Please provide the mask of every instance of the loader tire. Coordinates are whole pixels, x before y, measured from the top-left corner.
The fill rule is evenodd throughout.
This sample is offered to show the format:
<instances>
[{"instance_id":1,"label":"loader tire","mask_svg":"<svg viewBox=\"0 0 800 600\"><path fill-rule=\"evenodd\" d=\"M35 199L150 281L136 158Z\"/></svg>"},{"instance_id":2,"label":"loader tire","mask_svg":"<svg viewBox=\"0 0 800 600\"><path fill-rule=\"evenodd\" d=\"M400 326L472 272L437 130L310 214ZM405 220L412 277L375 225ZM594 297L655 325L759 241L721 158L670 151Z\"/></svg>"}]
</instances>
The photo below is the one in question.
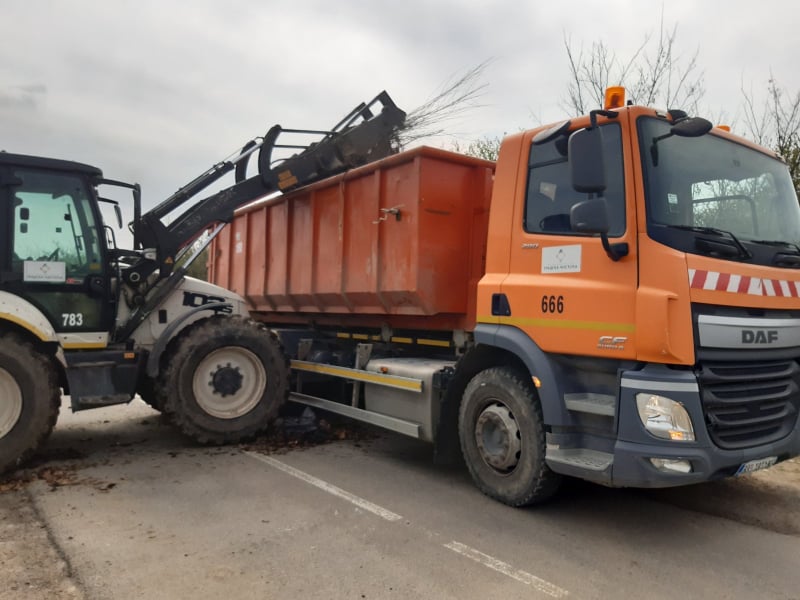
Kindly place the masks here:
<instances>
[{"instance_id":1,"label":"loader tire","mask_svg":"<svg viewBox=\"0 0 800 600\"><path fill-rule=\"evenodd\" d=\"M237 317L215 316L192 326L180 334L173 348L159 385L166 392L165 411L182 432L199 443L218 445L234 443L253 438L268 427L287 398L289 389L289 363L276 336L260 324Z\"/></svg>"},{"instance_id":2,"label":"loader tire","mask_svg":"<svg viewBox=\"0 0 800 600\"><path fill-rule=\"evenodd\" d=\"M545 502L557 492L561 482L561 476L551 471L545 461L545 434L541 407L530 379L511 367L494 367L478 373L470 382L465 390L459 412L459 434L463 456L475 484L485 494L508 505L518 507Z\"/></svg>"},{"instance_id":3,"label":"loader tire","mask_svg":"<svg viewBox=\"0 0 800 600\"><path fill-rule=\"evenodd\" d=\"M61 396L53 366L45 356L35 350L31 344L14 334L2 334L0 338L0 473L16 468L29 458L46 441L56 422L60 406Z\"/></svg>"}]
</instances>

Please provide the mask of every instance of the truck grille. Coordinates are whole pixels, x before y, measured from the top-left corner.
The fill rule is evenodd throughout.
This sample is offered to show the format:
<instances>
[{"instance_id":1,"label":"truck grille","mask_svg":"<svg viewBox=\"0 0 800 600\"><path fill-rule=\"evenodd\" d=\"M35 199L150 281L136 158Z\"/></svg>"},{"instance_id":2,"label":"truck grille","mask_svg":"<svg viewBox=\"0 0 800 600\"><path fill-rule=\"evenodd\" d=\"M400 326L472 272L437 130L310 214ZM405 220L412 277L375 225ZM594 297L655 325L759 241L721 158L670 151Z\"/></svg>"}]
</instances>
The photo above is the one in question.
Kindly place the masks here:
<instances>
[{"instance_id":1,"label":"truck grille","mask_svg":"<svg viewBox=\"0 0 800 600\"><path fill-rule=\"evenodd\" d=\"M800 365L794 360L753 362L710 362L699 365L698 376L707 428L713 442L722 449L740 449L773 442L786 436L793 430L800 406Z\"/></svg>"}]
</instances>

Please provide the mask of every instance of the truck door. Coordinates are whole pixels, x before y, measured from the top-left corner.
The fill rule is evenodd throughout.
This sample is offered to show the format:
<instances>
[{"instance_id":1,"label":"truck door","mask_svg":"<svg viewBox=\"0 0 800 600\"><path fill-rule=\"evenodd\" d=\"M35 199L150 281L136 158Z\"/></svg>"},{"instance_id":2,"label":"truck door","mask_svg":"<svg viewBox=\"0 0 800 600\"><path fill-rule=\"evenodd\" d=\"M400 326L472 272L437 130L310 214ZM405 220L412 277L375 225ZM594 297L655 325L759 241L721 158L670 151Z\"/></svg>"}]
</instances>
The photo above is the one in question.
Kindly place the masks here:
<instances>
[{"instance_id":1,"label":"truck door","mask_svg":"<svg viewBox=\"0 0 800 600\"><path fill-rule=\"evenodd\" d=\"M65 347L82 348L105 346L114 319L110 302L108 270L99 217L87 177L81 174L10 166L3 174L3 185L0 191L4 220L8 223L7 236L2 245L2 278L0 288L28 300L42 311L59 334Z\"/></svg>"},{"instance_id":2,"label":"truck door","mask_svg":"<svg viewBox=\"0 0 800 600\"><path fill-rule=\"evenodd\" d=\"M602 126L607 189L604 194L608 205L609 239L612 244L627 243L627 255L615 262L606 254L598 237L576 234L570 228L570 209L575 203L588 199L587 194L576 192L572 187L568 160L566 134L543 144L528 144L527 172L524 179L520 175L515 212L517 221L512 227L511 238L510 273L501 286L512 311L508 322L524 330L541 349L550 353L619 359L635 358L635 304L637 280L636 249L636 216L633 202L626 202L626 195L634 199L633 179L623 166L630 163L630 144L625 142L623 116Z\"/></svg>"}]
</instances>

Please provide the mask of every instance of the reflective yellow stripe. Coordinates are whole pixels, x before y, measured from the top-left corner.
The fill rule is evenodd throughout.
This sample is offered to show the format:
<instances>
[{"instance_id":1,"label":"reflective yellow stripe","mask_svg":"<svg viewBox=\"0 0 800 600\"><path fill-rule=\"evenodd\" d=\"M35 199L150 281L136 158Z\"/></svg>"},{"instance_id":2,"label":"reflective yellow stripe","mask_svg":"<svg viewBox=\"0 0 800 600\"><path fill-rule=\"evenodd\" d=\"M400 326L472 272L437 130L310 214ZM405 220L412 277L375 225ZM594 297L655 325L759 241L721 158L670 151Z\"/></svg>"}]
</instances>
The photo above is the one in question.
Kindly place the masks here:
<instances>
[{"instance_id":1,"label":"reflective yellow stripe","mask_svg":"<svg viewBox=\"0 0 800 600\"><path fill-rule=\"evenodd\" d=\"M411 344L413 343L413 339L412 338L404 337L392 337L391 340L392 342L399 343Z\"/></svg>"},{"instance_id":2,"label":"reflective yellow stripe","mask_svg":"<svg viewBox=\"0 0 800 600\"><path fill-rule=\"evenodd\" d=\"M346 339L350 339L350 334L348 333L337 333L337 338Z\"/></svg>"},{"instance_id":3,"label":"reflective yellow stripe","mask_svg":"<svg viewBox=\"0 0 800 600\"><path fill-rule=\"evenodd\" d=\"M442 347L448 348L451 346L449 341L430 339L426 339L418 338L417 341L418 344L423 345Z\"/></svg>"},{"instance_id":4,"label":"reflective yellow stripe","mask_svg":"<svg viewBox=\"0 0 800 600\"><path fill-rule=\"evenodd\" d=\"M291 368L295 370L317 373L370 383L389 386L417 392L422 392L422 381L414 379L371 372L343 367L339 367L325 364L291 360Z\"/></svg>"},{"instance_id":5,"label":"reflective yellow stripe","mask_svg":"<svg viewBox=\"0 0 800 600\"><path fill-rule=\"evenodd\" d=\"M79 342L69 343L63 342L61 346L65 349L98 349L107 347L107 343L101 342Z\"/></svg>"},{"instance_id":6,"label":"reflective yellow stripe","mask_svg":"<svg viewBox=\"0 0 800 600\"><path fill-rule=\"evenodd\" d=\"M354 334L356 333L352 334L352 338L358 340L368 340L369 336L366 334Z\"/></svg>"},{"instance_id":7,"label":"reflective yellow stripe","mask_svg":"<svg viewBox=\"0 0 800 600\"><path fill-rule=\"evenodd\" d=\"M610 330L627 332L632 333L635 331L635 324L631 323L620 323L551 319L520 318L510 317L490 317L482 316L477 319L477 323L511 325L521 327L529 326L531 327L554 328L569 329L598 330L605 331Z\"/></svg>"}]
</instances>

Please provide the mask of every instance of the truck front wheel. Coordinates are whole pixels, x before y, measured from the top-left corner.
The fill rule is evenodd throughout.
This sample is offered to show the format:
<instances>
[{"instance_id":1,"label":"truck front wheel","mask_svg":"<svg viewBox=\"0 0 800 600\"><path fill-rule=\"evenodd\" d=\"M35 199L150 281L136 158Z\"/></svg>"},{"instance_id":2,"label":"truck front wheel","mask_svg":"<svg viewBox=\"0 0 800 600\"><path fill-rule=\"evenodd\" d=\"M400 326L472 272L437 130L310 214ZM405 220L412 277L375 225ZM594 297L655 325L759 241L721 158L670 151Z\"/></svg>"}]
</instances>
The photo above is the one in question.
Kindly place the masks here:
<instances>
[{"instance_id":1,"label":"truck front wheel","mask_svg":"<svg viewBox=\"0 0 800 600\"><path fill-rule=\"evenodd\" d=\"M509 367L496 367L482 371L471 380L464 393L459 413L459 434L465 462L476 485L485 494L506 504L517 507L543 502L555 494L560 484L560 476L551 471L545 461L545 434L541 407L531 382L516 370Z\"/></svg>"},{"instance_id":2,"label":"truck front wheel","mask_svg":"<svg viewBox=\"0 0 800 600\"><path fill-rule=\"evenodd\" d=\"M234 443L254 436L264 430L275 417L288 394L289 374L288 362L276 337L262 326L240 318L217 316L204 321L181 334L169 359L169 363L159 383L162 390L169 390L164 410L185 434L201 443L210 444Z\"/></svg>"},{"instance_id":3,"label":"truck front wheel","mask_svg":"<svg viewBox=\"0 0 800 600\"><path fill-rule=\"evenodd\" d=\"M0 335L0 473L17 467L40 447L51 432L56 422L60 406L60 393L52 366L46 358L35 350L29 343L14 335Z\"/></svg>"}]
</instances>

